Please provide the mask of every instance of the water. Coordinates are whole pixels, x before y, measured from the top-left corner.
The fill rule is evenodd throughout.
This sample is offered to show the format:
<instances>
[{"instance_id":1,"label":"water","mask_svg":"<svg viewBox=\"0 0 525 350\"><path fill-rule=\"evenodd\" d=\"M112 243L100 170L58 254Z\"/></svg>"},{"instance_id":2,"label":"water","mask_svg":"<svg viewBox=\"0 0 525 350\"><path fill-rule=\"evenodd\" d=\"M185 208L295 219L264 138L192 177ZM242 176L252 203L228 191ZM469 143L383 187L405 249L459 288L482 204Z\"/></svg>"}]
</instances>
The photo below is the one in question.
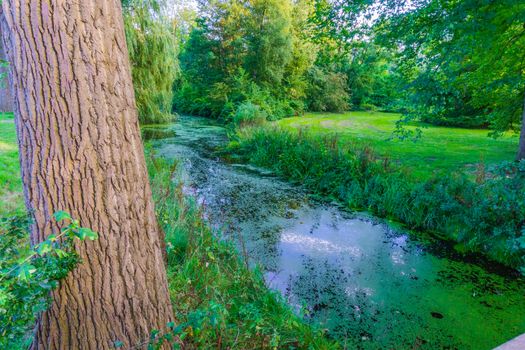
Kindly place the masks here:
<instances>
[{"instance_id":1,"label":"water","mask_svg":"<svg viewBox=\"0 0 525 350\"><path fill-rule=\"evenodd\" d=\"M241 164L233 164L219 160L214 151L227 141L225 129L205 119L182 117L179 122L162 129L147 129L145 135L154 135L153 145L161 156L183 160L186 189L199 199L211 224L220 231L225 238L235 240L240 251L250 262L261 266L269 286L281 292L292 307L303 313L305 320L327 330L328 334L351 348L368 349L490 349L520 334L525 332L525 282L508 271L488 272L497 269L489 264L474 264L456 257L445 244L419 234L409 234L363 214L350 214L333 205L321 204L312 200L300 189L280 180L264 170Z\"/></svg>"}]
</instances>

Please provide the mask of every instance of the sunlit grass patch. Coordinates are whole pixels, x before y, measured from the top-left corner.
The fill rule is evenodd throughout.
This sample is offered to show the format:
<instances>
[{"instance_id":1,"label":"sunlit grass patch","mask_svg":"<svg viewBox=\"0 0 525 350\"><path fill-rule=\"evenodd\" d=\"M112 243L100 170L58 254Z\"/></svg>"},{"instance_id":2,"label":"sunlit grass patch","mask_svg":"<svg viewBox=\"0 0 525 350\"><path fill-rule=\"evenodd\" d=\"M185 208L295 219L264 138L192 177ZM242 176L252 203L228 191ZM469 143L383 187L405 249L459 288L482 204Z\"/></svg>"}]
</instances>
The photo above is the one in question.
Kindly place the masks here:
<instances>
[{"instance_id":1,"label":"sunlit grass patch","mask_svg":"<svg viewBox=\"0 0 525 350\"><path fill-rule=\"evenodd\" d=\"M463 170L469 172L475 171L476 164L483 163L490 165L507 160L513 160L517 151L518 139L517 135L509 133L497 139L488 137L489 130L441 127L420 123L413 123L406 128L413 130L420 127L423 132L422 137L416 141L406 140L391 140L396 121L400 118L400 114L375 112L361 112L331 113L309 113L302 117L295 117L283 119L275 123L280 126L291 129L307 128L314 133L323 134L337 134L341 143L351 143L359 145L368 145L379 155L389 158L393 161L408 166L414 176L427 178L436 171L442 170L449 171Z\"/></svg>"}]
</instances>

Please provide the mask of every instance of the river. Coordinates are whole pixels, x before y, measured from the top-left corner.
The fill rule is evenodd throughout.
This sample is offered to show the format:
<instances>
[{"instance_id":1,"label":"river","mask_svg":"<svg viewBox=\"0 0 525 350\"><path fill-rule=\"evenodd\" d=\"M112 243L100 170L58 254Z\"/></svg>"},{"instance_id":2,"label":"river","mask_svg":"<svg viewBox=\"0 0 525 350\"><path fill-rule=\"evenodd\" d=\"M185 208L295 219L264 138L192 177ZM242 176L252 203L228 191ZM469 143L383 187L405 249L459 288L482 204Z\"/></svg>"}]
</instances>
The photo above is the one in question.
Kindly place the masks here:
<instances>
[{"instance_id":1,"label":"river","mask_svg":"<svg viewBox=\"0 0 525 350\"><path fill-rule=\"evenodd\" d=\"M326 330L327 334L351 348L366 349L460 349L487 350L525 332L525 281L514 274L491 264L457 256L449 246L427 235L407 232L394 225L362 213L350 213L333 204L322 203L310 198L304 190L281 180L265 170L221 160L214 152L227 142L226 130L211 120L182 116L178 122L165 127L147 128L143 130L145 138L151 139L158 155L182 161L185 189L199 200L210 223L224 239L234 240L242 256L261 267L269 287L279 291L287 301L306 321Z\"/></svg>"}]
</instances>

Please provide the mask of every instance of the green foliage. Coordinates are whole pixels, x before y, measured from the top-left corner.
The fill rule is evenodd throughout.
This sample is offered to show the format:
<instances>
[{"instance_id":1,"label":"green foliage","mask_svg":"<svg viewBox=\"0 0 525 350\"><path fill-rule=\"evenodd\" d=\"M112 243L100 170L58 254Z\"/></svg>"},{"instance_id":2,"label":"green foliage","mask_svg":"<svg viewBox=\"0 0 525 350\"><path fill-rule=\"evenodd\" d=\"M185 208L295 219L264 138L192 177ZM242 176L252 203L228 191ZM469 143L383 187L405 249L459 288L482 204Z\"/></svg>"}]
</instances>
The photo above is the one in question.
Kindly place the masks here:
<instances>
[{"instance_id":1,"label":"green foliage","mask_svg":"<svg viewBox=\"0 0 525 350\"><path fill-rule=\"evenodd\" d=\"M232 243L221 239L219 234L213 232L203 218L203 214L193 199L186 196L179 175L177 164L171 165L166 159L154 157L150 152L148 164L158 218L165 232L168 256L168 277L177 323L170 325L173 331L166 334L153 333L152 347L168 340L171 344L174 340L166 339L177 335L183 340L185 349L229 348L248 349L300 348L305 349L325 349L338 348L337 345L326 340L321 332L313 329L296 316L278 293L269 290L266 286L261 271L249 269L246 261L241 259Z\"/></svg>"},{"instance_id":2,"label":"green foliage","mask_svg":"<svg viewBox=\"0 0 525 350\"><path fill-rule=\"evenodd\" d=\"M177 50L177 45L174 28L162 12L165 6L164 0L127 0L123 3L126 38L132 69L132 75L139 118L141 124L152 123L163 123L172 119L173 84L178 73Z\"/></svg>"},{"instance_id":3,"label":"green foliage","mask_svg":"<svg viewBox=\"0 0 525 350\"><path fill-rule=\"evenodd\" d=\"M353 209L363 209L382 217L392 218L405 224L411 229L433 232L451 240L457 241L468 251L480 252L495 260L516 268L525 268L525 250L523 245L525 228L525 163L510 163L491 169L479 169L476 183L462 173L439 172L426 181L417 181L404 169L392 164L389 159L376 156L372 150L366 147L349 145L339 146L339 139L335 136L317 136L303 131L295 132L274 128L244 129L238 132L235 151L257 165L271 168L283 177L304 185L308 189L324 198L336 200Z\"/></svg>"},{"instance_id":4,"label":"green foliage","mask_svg":"<svg viewBox=\"0 0 525 350\"><path fill-rule=\"evenodd\" d=\"M31 331L36 316L47 309L50 303L50 292L56 288L61 280L81 262L74 248L74 241L94 240L98 238L98 234L89 229L81 227L78 221L71 218L69 214L62 211L54 214L56 222L67 222L58 234L50 234L45 241L41 242L30 248L28 244L28 233L29 219L24 216L0 219L0 347L7 349L22 347L32 340Z\"/></svg>"},{"instance_id":5,"label":"green foliage","mask_svg":"<svg viewBox=\"0 0 525 350\"><path fill-rule=\"evenodd\" d=\"M306 26L310 6L307 1L300 1L250 0L245 2L231 1L201 1L201 15L184 45L180 56L182 72L182 78L176 83L174 104L177 111L218 118L229 119L235 114L237 106L247 101L259 105L268 115L269 119L277 119L300 112L304 109L304 101L306 85L305 73L311 66L315 58L316 50L307 39Z\"/></svg>"},{"instance_id":6,"label":"green foliage","mask_svg":"<svg viewBox=\"0 0 525 350\"><path fill-rule=\"evenodd\" d=\"M347 81L346 76L341 73L326 70L316 66L311 69L308 76L309 78L309 84L307 92L308 100L308 110L338 112L343 112L349 108L349 95L347 91Z\"/></svg>"},{"instance_id":7,"label":"green foliage","mask_svg":"<svg viewBox=\"0 0 525 350\"><path fill-rule=\"evenodd\" d=\"M255 126L262 125L267 120L267 116L266 112L262 110L259 106L254 104L250 102L245 102L238 107L233 117L232 121L235 127L242 128L249 126Z\"/></svg>"},{"instance_id":8,"label":"green foliage","mask_svg":"<svg viewBox=\"0 0 525 350\"><path fill-rule=\"evenodd\" d=\"M403 74L408 83L410 113L415 117L424 117L439 124L468 126L489 123L494 130L503 131L521 124L520 119L525 91L523 52L525 48L525 3L518 1L507 0L487 1L477 0L455 1L421 0L412 2L410 10L396 11L404 7L401 1L384 0L382 10L386 15L379 28L383 44L392 43L399 48Z\"/></svg>"}]
</instances>

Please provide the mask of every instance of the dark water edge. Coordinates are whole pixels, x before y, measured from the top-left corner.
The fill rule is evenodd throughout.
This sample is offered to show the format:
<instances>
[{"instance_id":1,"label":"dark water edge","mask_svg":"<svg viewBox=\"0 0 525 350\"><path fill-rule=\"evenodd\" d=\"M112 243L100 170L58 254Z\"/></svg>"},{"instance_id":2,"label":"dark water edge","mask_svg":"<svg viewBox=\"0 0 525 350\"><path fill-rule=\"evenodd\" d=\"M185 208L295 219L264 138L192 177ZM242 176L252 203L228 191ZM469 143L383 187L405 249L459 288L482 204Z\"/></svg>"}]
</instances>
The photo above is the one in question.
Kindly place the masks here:
<instances>
[{"instance_id":1,"label":"dark water edge","mask_svg":"<svg viewBox=\"0 0 525 350\"><path fill-rule=\"evenodd\" d=\"M352 348L369 349L490 349L525 331L525 281L513 271L473 255L465 257L454 250L451 243L437 240L430 235L408 233L398 226L363 214L347 212L338 207L313 200L300 188L280 180L267 171L244 164L229 164L217 157L215 151L227 142L225 129L209 120L183 116L177 123L162 127L156 127L144 136L152 141L158 155L179 159L183 162L182 173L187 191L199 199L211 224L227 239L234 239L242 254L261 266L269 286L279 291L296 310L303 313L305 320L327 330L328 334Z\"/></svg>"}]
</instances>

